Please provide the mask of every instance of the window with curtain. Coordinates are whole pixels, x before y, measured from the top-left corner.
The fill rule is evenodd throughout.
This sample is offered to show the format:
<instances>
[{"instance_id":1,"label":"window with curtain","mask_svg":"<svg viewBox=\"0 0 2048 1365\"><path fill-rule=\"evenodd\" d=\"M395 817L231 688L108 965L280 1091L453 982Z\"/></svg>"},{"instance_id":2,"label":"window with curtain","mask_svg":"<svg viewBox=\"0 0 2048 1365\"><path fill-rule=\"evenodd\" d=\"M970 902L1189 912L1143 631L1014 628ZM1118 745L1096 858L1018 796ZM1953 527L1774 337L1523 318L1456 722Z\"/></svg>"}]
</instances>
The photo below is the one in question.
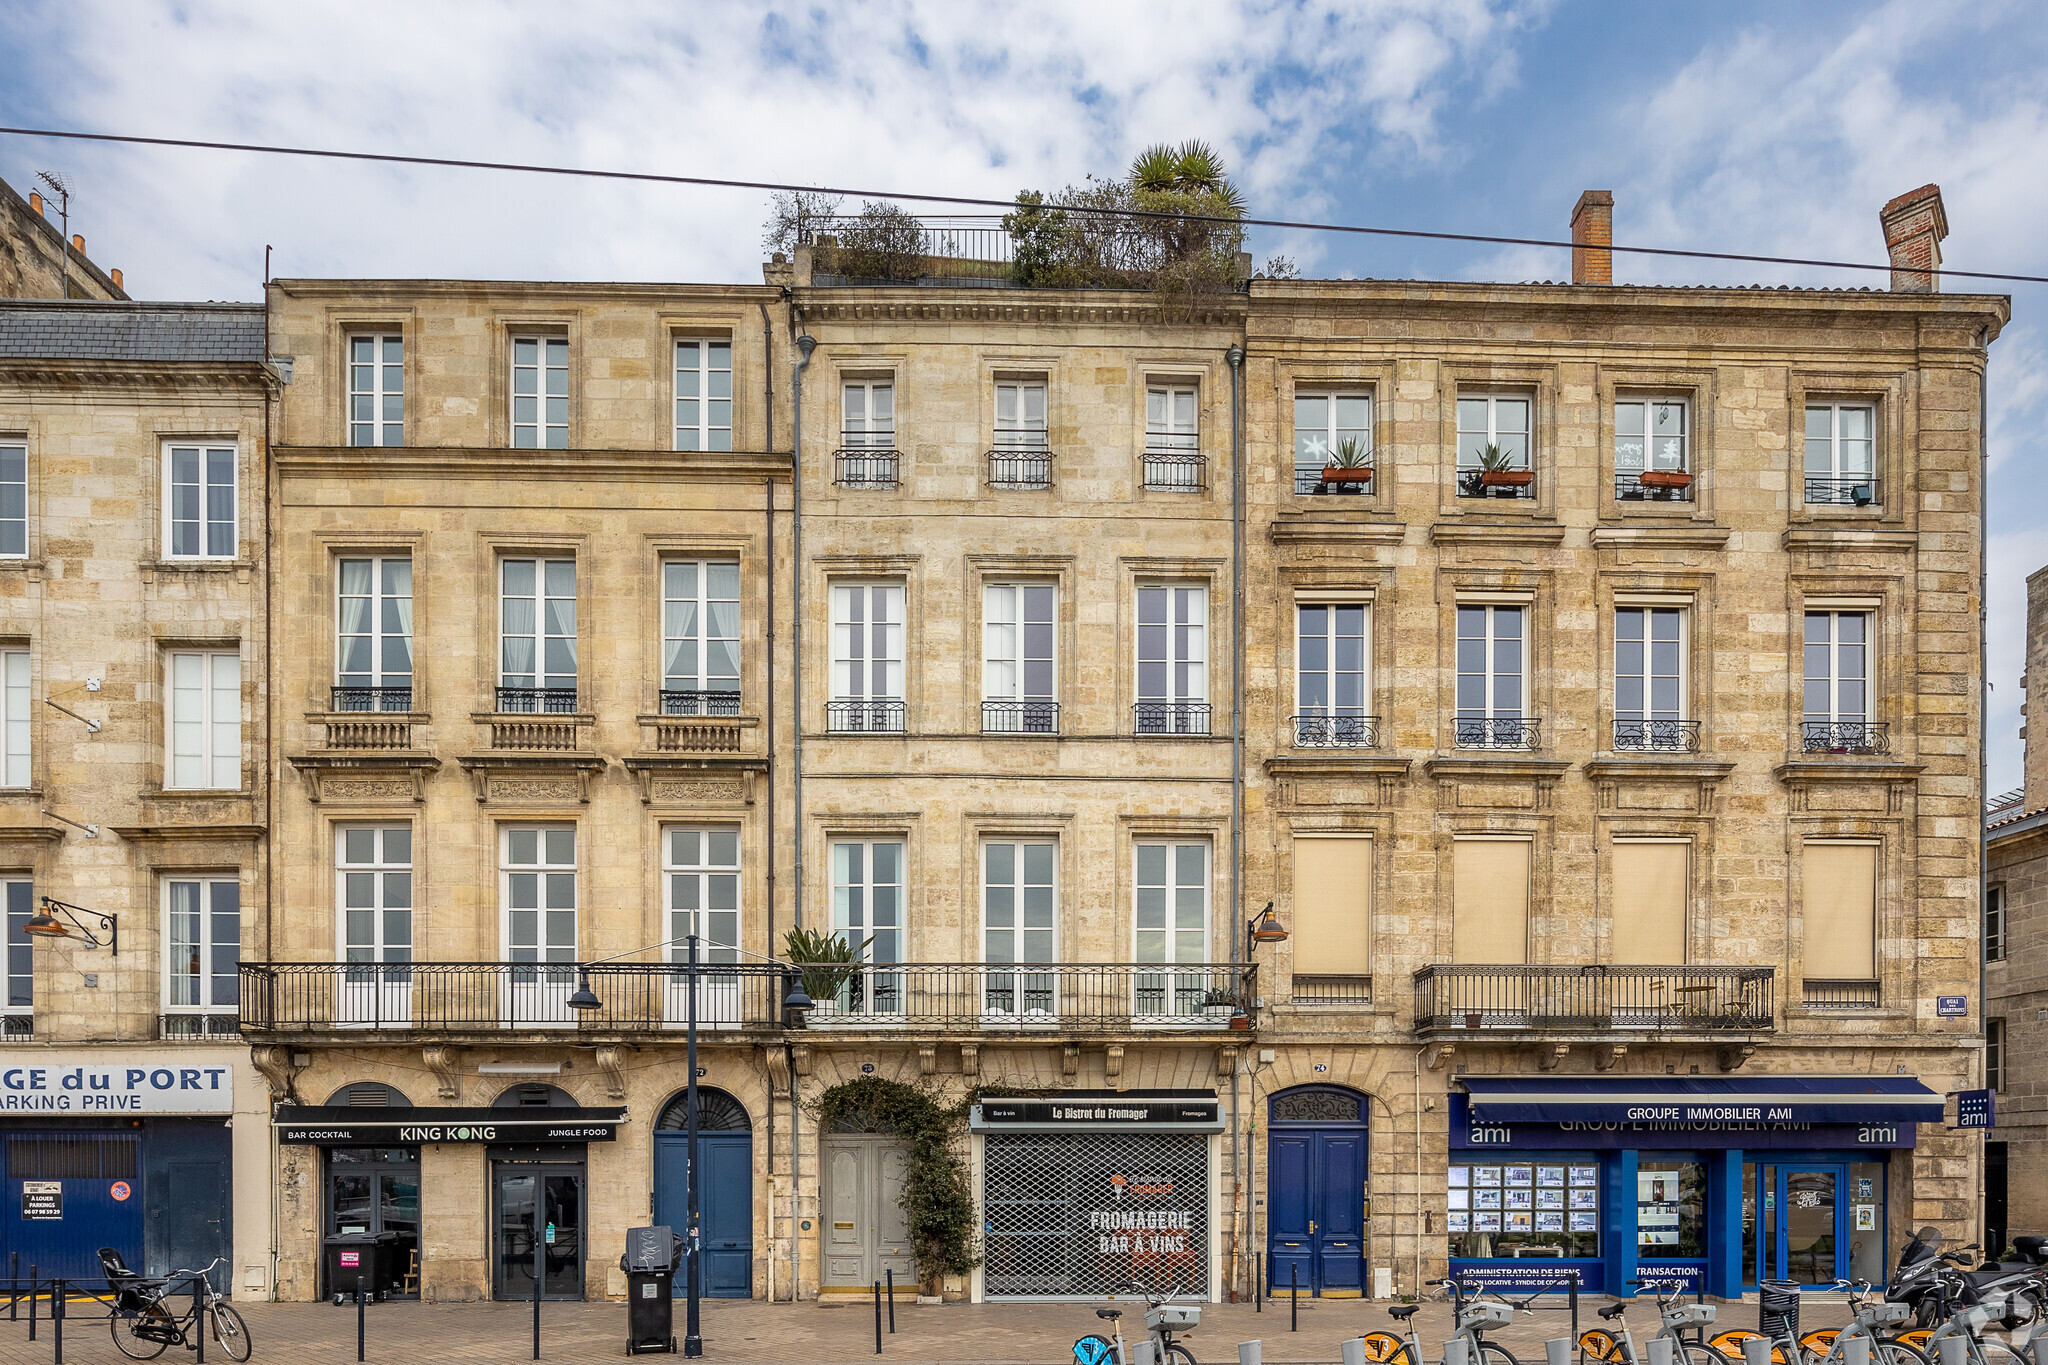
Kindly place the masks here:
<instances>
[{"instance_id":1,"label":"window with curtain","mask_svg":"<svg viewBox=\"0 0 2048 1365\"><path fill-rule=\"evenodd\" d=\"M663 564L663 713L668 714L738 714L740 685L740 581L737 561L673 561Z\"/></svg>"},{"instance_id":2,"label":"window with curtain","mask_svg":"<svg viewBox=\"0 0 2048 1365\"><path fill-rule=\"evenodd\" d=\"M901 732L905 727L905 591L902 583L838 583L832 587L831 692L828 707L829 729L840 732Z\"/></svg>"},{"instance_id":3,"label":"window with curtain","mask_svg":"<svg viewBox=\"0 0 2048 1365\"><path fill-rule=\"evenodd\" d=\"M235 1010L238 1006L241 904L239 879L226 878L167 879L164 885L166 922L165 945L165 1012L169 1014Z\"/></svg>"},{"instance_id":4,"label":"window with curtain","mask_svg":"<svg viewBox=\"0 0 2048 1365\"><path fill-rule=\"evenodd\" d=\"M1369 976L1371 972L1372 912L1372 841L1362 837L1295 837L1294 842L1294 921L1292 942L1295 976Z\"/></svg>"},{"instance_id":5,"label":"window with curtain","mask_svg":"<svg viewBox=\"0 0 2048 1365\"><path fill-rule=\"evenodd\" d=\"M1207 587L1161 585L1139 587L1136 594L1137 622L1136 722L1138 734L1205 734L1209 731Z\"/></svg>"},{"instance_id":6,"label":"window with curtain","mask_svg":"<svg viewBox=\"0 0 2048 1365\"><path fill-rule=\"evenodd\" d=\"M1805 844L1802 883L1803 905L1803 971L1808 980L1871 981L1876 979L1876 880L1878 847L1872 844L1813 842Z\"/></svg>"},{"instance_id":7,"label":"window with curtain","mask_svg":"<svg viewBox=\"0 0 2048 1365\"><path fill-rule=\"evenodd\" d=\"M1050 583L988 583L984 588L983 729L996 732L1053 733L1057 727L1056 641L1057 586Z\"/></svg>"},{"instance_id":8,"label":"window with curtain","mask_svg":"<svg viewBox=\"0 0 2048 1365\"><path fill-rule=\"evenodd\" d=\"M577 684L577 604L576 565L574 559L506 559L501 562L501 603L500 710L574 711ZM556 694L535 699L532 688Z\"/></svg>"},{"instance_id":9,"label":"window with curtain","mask_svg":"<svg viewBox=\"0 0 2048 1365\"><path fill-rule=\"evenodd\" d=\"M0 650L0 787L25 788L31 784L31 721L30 656L27 650Z\"/></svg>"},{"instance_id":10,"label":"window with curtain","mask_svg":"<svg viewBox=\"0 0 2048 1365\"><path fill-rule=\"evenodd\" d=\"M1532 859L1532 841L1522 839L1460 838L1454 840L1453 962L1466 964L1523 965L1528 961L1529 884Z\"/></svg>"},{"instance_id":11,"label":"window with curtain","mask_svg":"<svg viewBox=\"0 0 2048 1365\"><path fill-rule=\"evenodd\" d=\"M1615 841L1612 846L1612 901L1611 961L1618 965L1683 965L1686 961L1686 931L1691 845L1681 841Z\"/></svg>"},{"instance_id":12,"label":"window with curtain","mask_svg":"<svg viewBox=\"0 0 2048 1365\"><path fill-rule=\"evenodd\" d=\"M735 963L739 961L740 903L739 833L736 827L672 827L666 830L663 845L671 962L687 962L687 937L698 936L699 963Z\"/></svg>"},{"instance_id":13,"label":"window with curtain","mask_svg":"<svg viewBox=\"0 0 2048 1365\"><path fill-rule=\"evenodd\" d=\"M336 709L409 711L413 705L412 564L408 557L364 557L338 560L336 687L348 689L336 697Z\"/></svg>"},{"instance_id":14,"label":"window with curtain","mask_svg":"<svg viewBox=\"0 0 2048 1365\"><path fill-rule=\"evenodd\" d=\"M414 940L413 828L408 824L387 826L346 826L337 830L337 882L342 915L341 935L345 961L352 963L411 963Z\"/></svg>"}]
</instances>

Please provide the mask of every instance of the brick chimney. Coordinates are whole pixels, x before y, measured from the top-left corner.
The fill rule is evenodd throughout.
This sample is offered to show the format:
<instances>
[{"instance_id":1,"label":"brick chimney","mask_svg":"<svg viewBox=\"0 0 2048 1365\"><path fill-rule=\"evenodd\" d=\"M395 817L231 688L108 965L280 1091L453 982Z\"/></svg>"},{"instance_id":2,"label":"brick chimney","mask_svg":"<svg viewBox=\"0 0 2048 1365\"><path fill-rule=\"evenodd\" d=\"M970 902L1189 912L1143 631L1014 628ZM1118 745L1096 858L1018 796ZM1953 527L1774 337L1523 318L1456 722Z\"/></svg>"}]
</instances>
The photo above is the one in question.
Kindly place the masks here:
<instances>
[{"instance_id":1,"label":"brick chimney","mask_svg":"<svg viewBox=\"0 0 2048 1365\"><path fill-rule=\"evenodd\" d=\"M39 192L32 191L29 197L30 208L40 215L44 214L44 201Z\"/></svg>"},{"instance_id":2,"label":"brick chimney","mask_svg":"<svg viewBox=\"0 0 2048 1365\"><path fill-rule=\"evenodd\" d=\"M109 271L110 278L116 290L124 288L122 271L118 268L114 268Z\"/></svg>"},{"instance_id":3,"label":"brick chimney","mask_svg":"<svg viewBox=\"0 0 2048 1365\"><path fill-rule=\"evenodd\" d=\"M1574 284L1612 285L1612 215L1613 196L1610 190L1589 190L1582 193L1571 218L1572 254L1572 280Z\"/></svg>"},{"instance_id":4,"label":"brick chimney","mask_svg":"<svg viewBox=\"0 0 2048 1365\"><path fill-rule=\"evenodd\" d=\"M1930 293L1939 292L1940 243L1949 233L1939 185L1929 184L1892 199L1879 211L1892 269L1890 287L1893 292Z\"/></svg>"},{"instance_id":5,"label":"brick chimney","mask_svg":"<svg viewBox=\"0 0 2048 1365\"><path fill-rule=\"evenodd\" d=\"M81 255L84 255L86 251L84 238L79 234L74 234L71 239L71 247Z\"/></svg>"},{"instance_id":6,"label":"brick chimney","mask_svg":"<svg viewBox=\"0 0 2048 1365\"><path fill-rule=\"evenodd\" d=\"M2048 566L2037 570L2027 578L2027 607L2022 686L2022 716L2024 809L2031 810L2048 806Z\"/></svg>"}]
</instances>

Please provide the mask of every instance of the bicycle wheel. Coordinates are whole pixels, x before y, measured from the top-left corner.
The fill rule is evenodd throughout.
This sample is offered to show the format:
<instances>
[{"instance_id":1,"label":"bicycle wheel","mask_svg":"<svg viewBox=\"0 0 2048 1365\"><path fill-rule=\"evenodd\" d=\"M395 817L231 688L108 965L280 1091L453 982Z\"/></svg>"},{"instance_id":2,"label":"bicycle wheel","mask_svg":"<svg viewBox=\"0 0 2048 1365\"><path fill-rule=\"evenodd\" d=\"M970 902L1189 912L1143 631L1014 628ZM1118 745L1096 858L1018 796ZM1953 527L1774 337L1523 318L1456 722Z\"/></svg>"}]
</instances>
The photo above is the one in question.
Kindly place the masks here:
<instances>
[{"instance_id":1,"label":"bicycle wheel","mask_svg":"<svg viewBox=\"0 0 2048 1365\"><path fill-rule=\"evenodd\" d=\"M136 1360L149 1360L161 1355L177 1332L174 1317L160 1305L154 1304L132 1313L116 1313L110 1320L110 1328L114 1343L122 1354ZM146 1331L151 1335L138 1335L138 1329Z\"/></svg>"},{"instance_id":2,"label":"bicycle wheel","mask_svg":"<svg viewBox=\"0 0 2048 1365\"><path fill-rule=\"evenodd\" d=\"M1873 1344L1872 1354L1876 1365L1928 1365L1928 1358L1923 1351L1908 1343L1896 1340L1881 1340Z\"/></svg>"},{"instance_id":3,"label":"bicycle wheel","mask_svg":"<svg viewBox=\"0 0 2048 1365\"><path fill-rule=\"evenodd\" d=\"M1711 1338L1708 1345L1733 1361L1745 1360L1742 1343L1748 1340L1764 1340L1764 1333L1751 1329L1731 1329ZM1774 1344L1771 1359L1775 1365L1798 1365L1798 1362L1788 1362L1782 1344Z\"/></svg>"},{"instance_id":4,"label":"bicycle wheel","mask_svg":"<svg viewBox=\"0 0 2048 1365\"><path fill-rule=\"evenodd\" d=\"M246 1324L241 1315L231 1306L221 1303L213 1306L211 1327L223 1353L231 1360L239 1363L248 1361L252 1352L252 1339Z\"/></svg>"},{"instance_id":5,"label":"bicycle wheel","mask_svg":"<svg viewBox=\"0 0 2048 1365\"><path fill-rule=\"evenodd\" d=\"M1579 1350L1588 1360L1606 1365L1619 1365L1621 1358L1616 1340L1610 1333L1602 1329L1592 1328L1582 1332L1578 1339Z\"/></svg>"},{"instance_id":6,"label":"bicycle wheel","mask_svg":"<svg viewBox=\"0 0 2048 1365\"><path fill-rule=\"evenodd\" d=\"M1078 1365L1114 1365L1114 1355L1111 1343L1100 1334L1090 1334L1077 1339L1073 1346L1073 1356Z\"/></svg>"},{"instance_id":7,"label":"bicycle wheel","mask_svg":"<svg viewBox=\"0 0 2048 1365\"><path fill-rule=\"evenodd\" d=\"M1840 1334L1841 1328L1811 1330L1797 1339L1807 1365L1816 1365L1826 1359Z\"/></svg>"},{"instance_id":8,"label":"bicycle wheel","mask_svg":"<svg viewBox=\"0 0 2048 1365\"><path fill-rule=\"evenodd\" d=\"M1740 1361L1731 1357L1709 1345L1698 1342L1688 1342L1683 1344L1681 1360L1683 1365L1740 1365Z\"/></svg>"},{"instance_id":9,"label":"bicycle wheel","mask_svg":"<svg viewBox=\"0 0 2048 1365\"><path fill-rule=\"evenodd\" d=\"M1978 1348L1981 1353L1982 1365L2029 1365L2028 1358L2005 1343L1991 1338L1978 1338Z\"/></svg>"},{"instance_id":10,"label":"bicycle wheel","mask_svg":"<svg viewBox=\"0 0 2048 1365\"><path fill-rule=\"evenodd\" d=\"M1481 1342L1478 1349L1478 1361L1475 1365L1520 1365L1515 1356L1505 1348L1490 1342Z\"/></svg>"},{"instance_id":11,"label":"bicycle wheel","mask_svg":"<svg viewBox=\"0 0 2048 1365\"><path fill-rule=\"evenodd\" d=\"M1891 1341L1897 1344L1904 1344L1925 1358L1933 1333L1933 1329L1920 1328L1901 1334Z\"/></svg>"},{"instance_id":12,"label":"bicycle wheel","mask_svg":"<svg viewBox=\"0 0 2048 1365\"><path fill-rule=\"evenodd\" d=\"M1365 1333L1360 1339L1364 1348L1365 1359L1375 1365L1410 1365L1406 1343L1394 1335L1381 1331Z\"/></svg>"},{"instance_id":13,"label":"bicycle wheel","mask_svg":"<svg viewBox=\"0 0 2048 1365\"><path fill-rule=\"evenodd\" d=\"M1167 1362L1176 1362L1180 1365L1199 1365L1189 1348L1177 1342L1166 1346L1163 1353Z\"/></svg>"}]
</instances>

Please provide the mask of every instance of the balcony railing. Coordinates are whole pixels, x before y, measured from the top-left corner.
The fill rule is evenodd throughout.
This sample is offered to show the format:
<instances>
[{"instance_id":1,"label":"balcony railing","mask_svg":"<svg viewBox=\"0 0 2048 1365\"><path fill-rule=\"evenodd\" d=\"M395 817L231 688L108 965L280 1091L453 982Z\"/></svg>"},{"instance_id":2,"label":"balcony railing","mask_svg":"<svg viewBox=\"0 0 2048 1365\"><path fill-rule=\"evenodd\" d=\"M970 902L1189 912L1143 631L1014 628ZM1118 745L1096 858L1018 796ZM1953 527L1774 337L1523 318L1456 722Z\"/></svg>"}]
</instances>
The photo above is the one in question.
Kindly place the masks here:
<instances>
[{"instance_id":1,"label":"balcony railing","mask_svg":"<svg viewBox=\"0 0 2048 1365\"><path fill-rule=\"evenodd\" d=\"M740 712L741 693L737 690L695 690L661 689L659 698L661 716L738 716Z\"/></svg>"},{"instance_id":2,"label":"balcony railing","mask_svg":"<svg viewBox=\"0 0 2048 1365\"><path fill-rule=\"evenodd\" d=\"M1310 714L1293 716L1294 747L1331 748L1378 748L1380 718L1376 716Z\"/></svg>"},{"instance_id":3,"label":"balcony railing","mask_svg":"<svg viewBox=\"0 0 2048 1365\"><path fill-rule=\"evenodd\" d=\"M1818 1010L1853 1010L1878 1008L1881 1002L1879 981L1873 980L1833 980L1808 978L1802 982L1801 1002L1806 1008Z\"/></svg>"},{"instance_id":4,"label":"balcony railing","mask_svg":"<svg viewBox=\"0 0 2048 1365\"><path fill-rule=\"evenodd\" d=\"M1511 750L1526 751L1538 748L1540 739L1540 720L1536 718L1516 717L1460 717L1455 720L1456 746L1461 749Z\"/></svg>"},{"instance_id":5,"label":"balcony railing","mask_svg":"<svg viewBox=\"0 0 2048 1365\"><path fill-rule=\"evenodd\" d=\"M1372 978L1368 975L1327 975L1321 976L1296 974L1292 980L1291 1002L1295 1004L1362 1006L1372 1004Z\"/></svg>"},{"instance_id":6,"label":"balcony railing","mask_svg":"<svg viewBox=\"0 0 2048 1365\"><path fill-rule=\"evenodd\" d=\"M1769 967L1437 965L1424 967L1415 973L1415 1027L1418 1033L1484 1030L1532 1032L1685 1031L1766 1031L1774 1026L1774 969Z\"/></svg>"},{"instance_id":7,"label":"balcony railing","mask_svg":"<svg viewBox=\"0 0 2048 1365\"><path fill-rule=\"evenodd\" d=\"M1053 454L1043 446L996 447L986 453L987 482L992 488L1008 490L1039 490L1051 488L1053 483Z\"/></svg>"},{"instance_id":8,"label":"balcony railing","mask_svg":"<svg viewBox=\"0 0 2048 1365\"><path fill-rule=\"evenodd\" d=\"M860 489L881 489L899 486L900 452L892 448L879 448L871 446L847 446L834 451L834 483L842 487Z\"/></svg>"},{"instance_id":9,"label":"balcony railing","mask_svg":"<svg viewBox=\"0 0 2048 1365\"><path fill-rule=\"evenodd\" d=\"M1496 471L1495 483L1486 482L1486 471L1478 469L1461 469L1457 477L1458 497L1466 498L1532 499L1537 495L1533 469L1520 469Z\"/></svg>"},{"instance_id":10,"label":"balcony railing","mask_svg":"<svg viewBox=\"0 0 2048 1365\"><path fill-rule=\"evenodd\" d=\"M1323 467L1297 467L1295 471L1295 494L1302 496L1369 496L1374 491L1374 481L1370 479L1329 482L1323 478Z\"/></svg>"},{"instance_id":11,"label":"balcony railing","mask_svg":"<svg viewBox=\"0 0 2048 1365\"><path fill-rule=\"evenodd\" d=\"M1810 754L1861 755L1882 755L1890 752L1889 722L1845 721L1803 721L1802 726L1802 752Z\"/></svg>"},{"instance_id":12,"label":"balcony railing","mask_svg":"<svg viewBox=\"0 0 2048 1365\"><path fill-rule=\"evenodd\" d=\"M1196 451L1148 448L1143 455L1143 485L1146 490L1195 493L1206 491L1208 487L1207 458Z\"/></svg>"},{"instance_id":13,"label":"balcony railing","mask_svg":"<svg viewBox=\"0 0 2048 1365\"><path fill-rule=\"evenodd\" d=\"M786 1023L782 1002L799 979L815 1002L806 1023L815 1029L928 1028L951 1031L1189 1029L1229 1030L1240 1006L1256 1000L1256 968L1219 964L878 964L855 967L748 964L700 965L696 989L697 1022L709 1029L776 1028ZM423 1033L491 1033L540 1030L672 1030L686 1027L690 1012L690 977L679 964L335 963L305 964L243 964L241 1026L246 1033L377 1030ZM566 1003L584 976L602 1007L578 1012Z\"/></svg>"},{"instance_id":14,"label":"balcony railing","mask_svg":"<svg viewBox=\"0 0 2048 1365\"><path fill-rule=\"evenodd\" d=\"M330 710L337 713L376 712L392 712L403 713L412 711L413 689L409 686L333 686L331 690Z\"/></svg>"},{"instance_id":15,"label":"balcony railing","mask_svg":"<svg viewBox=\"0 0 2048 1365\"><path fill-rule=\"evenodd\" d=\"M1648 471L1647 475L1643 472L1619 472L1615 474L1615 498L1619 501L1689 502L1693 500L1691 475L1683 471Z\"/></svg>"},{"instance_id":16,"label":"balcony railing","mask_svg":"<svg viewBox=\"0 0 2048 1365\"><path fill-rule=\"evenodd\" d=\"M34 1040L34 1022L32 1014L24 1013L10 1013L0 1016L0 1043L26 1043Z\"/></svg>"},{"instance_id":17,"label":"balcony railing","mask_svg":"<svg viewBox=\"0 0 2048 1365\"><path fill-rule=\"evenodd\" d=\"M1808 505L1838 505L1867 506L1879 503L1879 482L1875 475L1859 475L1822 476L1804 475L1804 502Z\"/></svg>"},{"instance_id":18,"label":"balcony railing","mask_svg":"<svg viewBox=\"0 0 2048 1365\"><path fill-rule=\"evenodd\" d=\"M1206 702L1182 701L1141 701L1134 704L1134 732L1141 736L1204 736L1210 734L1211 704Z\"/></svg>"},{"instance_id":19,"label":"balcony railing","mask_svg":"<svg viewBox=\"0 0 2048 1365\"><path fill-rule=\"evenodd\" d=\"M240 1017L234 1013L181 1013L158 1016L157 1038L161 1041L234 1041L240 1038Z\"/></svg>"},{"instance_id":20,"label":"balcony railing","mask_svg":"<svg viewBox=\"0 0 2048 1365\"><path fill-rule=\"evenodd\" d=\"M986 734L1056 735L1059 731L1059 703L1050 701L984 700L982 704L982 730Z\"/></svg>"},{"instance_id":21,"label":"balcony railing","mask_svg":"<svg viewBox=\"0 0 2048 1365\"><path fill-rule=\"evenodd\" d=\"M577 688L545 687L521 687L501 686L496 689L497 712L501 714L527 714L572 715L577 713L578 692Z\"/></svg>"},{"instance_id":22,"label":"balcony railing","mask_svg":"<svg viewBox=\"0 0 2048 1365\"><path fill-rule=\"evenodd\" d=\"M1660 719L1615 719L1613 748L1617 752L1695 753L1699 751L1699 721Z\"/></svg>"},{"instance_id":23,"label":"balcony railing","mask_svg":"<svg viewBox=\"0 0 2048 1365\"><path fill-rule=\"evenodd\" d=\"M331 713L324 719L327 748L355 750L402 750L411 748L412 721L409 715L365 713Z\"/></svg>"},{"instance_id":24,"label":"balcony railing","mask_svg":"<svg viewBox=\"0 0 2048 1365\"><path fill-rule=\"evenodd\" d=\"M903 700L834 700L827 703L828 730L835 734L858 734L863 733L900 734L905 732L906 704Z\"/></svg>"}]
</instances>

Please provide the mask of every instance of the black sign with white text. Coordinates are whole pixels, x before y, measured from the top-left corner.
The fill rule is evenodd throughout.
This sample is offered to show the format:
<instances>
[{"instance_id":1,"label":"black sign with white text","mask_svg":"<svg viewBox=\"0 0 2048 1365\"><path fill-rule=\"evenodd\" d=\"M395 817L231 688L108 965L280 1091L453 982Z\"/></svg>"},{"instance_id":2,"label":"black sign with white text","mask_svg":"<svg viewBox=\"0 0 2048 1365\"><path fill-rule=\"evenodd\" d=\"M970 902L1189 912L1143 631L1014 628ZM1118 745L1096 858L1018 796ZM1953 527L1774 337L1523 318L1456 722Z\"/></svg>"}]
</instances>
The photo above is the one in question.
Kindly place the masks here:
<instances>
[{"instance_id":1,"label":"black sign with white text","mask_svg":"<svg viewBox=\"0 0 2048 1365\"><path fill-rule=\"evenodd\" d=\"M1083 1094L1050 1098L984 1098L974 1115L973 1127L983 1130L1008 1128L1085 1129L1221 1130L1220 1102L1212 1097L1129 1097Z\"/></svg>"},{"instance_id":2,"label":"black sign with white text","mask_svg":"<svg viewBox=\"0 0 2048 1365\"><path fill-rule=\"evenodd\" d=\"M345 1106L279 1106L275 1123L279 1141L284 1144L330 1146L408 1146L426 1144L572 1144L615 1140L626 1111L621 1108L454 1108L423 1107L366 1111Z\"/></svg>"}]
</instances>

